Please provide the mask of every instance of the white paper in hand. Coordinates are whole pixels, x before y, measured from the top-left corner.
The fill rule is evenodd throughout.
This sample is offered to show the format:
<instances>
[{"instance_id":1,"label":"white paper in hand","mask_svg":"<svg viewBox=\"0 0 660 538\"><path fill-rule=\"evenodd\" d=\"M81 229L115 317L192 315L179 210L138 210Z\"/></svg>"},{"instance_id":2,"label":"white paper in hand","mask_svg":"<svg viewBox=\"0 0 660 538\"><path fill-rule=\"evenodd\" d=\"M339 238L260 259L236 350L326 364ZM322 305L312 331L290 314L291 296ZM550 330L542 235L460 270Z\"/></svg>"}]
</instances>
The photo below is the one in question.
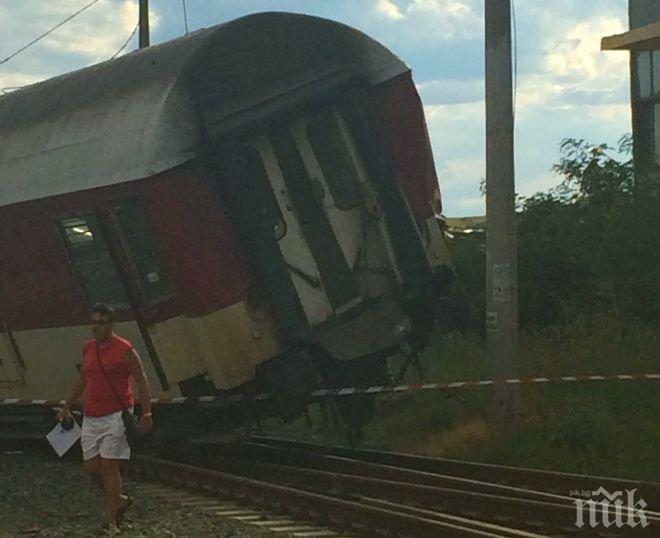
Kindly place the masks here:
<instances>
[{"instance_id":1,"label":"white paper in hand","mask_svg":"<svg viewBox=\"0 0 660 538\"><path fill-rule=\"evenodd\" d=\"M50 431L46 437L49 442L59 457L62 457L75 443L81 436L81 429L77 422L74 420L73 428L67 431L62 426L60 422Z\"/></svg>"}]
</instances>

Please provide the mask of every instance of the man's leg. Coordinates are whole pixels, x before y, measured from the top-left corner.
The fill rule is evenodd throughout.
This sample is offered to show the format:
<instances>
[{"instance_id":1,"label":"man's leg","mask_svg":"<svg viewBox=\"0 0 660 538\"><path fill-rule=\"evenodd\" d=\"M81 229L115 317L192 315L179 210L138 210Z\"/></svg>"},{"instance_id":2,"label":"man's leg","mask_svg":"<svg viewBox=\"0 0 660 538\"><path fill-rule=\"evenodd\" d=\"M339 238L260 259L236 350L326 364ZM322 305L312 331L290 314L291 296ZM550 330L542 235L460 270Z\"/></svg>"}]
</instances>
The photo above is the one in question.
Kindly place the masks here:
<instances>
[{"instance_id":1,"label":"man's leg","mask_svg":"<svg viewBox=\"0 0 660 538\"><path fill-rule=\"evenodd\" d=\"M101 459L100 454L90 459L84 461L84 465L85 469L90 476L94 484L104 493L104 487L101 464Z\"/></svg>"},{"instance_id":2,"label":"man's leg","mask_svg":"<svg viewBox=\"0 0 660 538\"><path fill-rule=\"evenodd\" d=\"M101 467L103 478L103 482L106 499L106 523L116 525L117 523L117 512L122 506L122 481L119 469L119 460L115 459L111 459L101 458Z\"/></svg>"}]
</instances>

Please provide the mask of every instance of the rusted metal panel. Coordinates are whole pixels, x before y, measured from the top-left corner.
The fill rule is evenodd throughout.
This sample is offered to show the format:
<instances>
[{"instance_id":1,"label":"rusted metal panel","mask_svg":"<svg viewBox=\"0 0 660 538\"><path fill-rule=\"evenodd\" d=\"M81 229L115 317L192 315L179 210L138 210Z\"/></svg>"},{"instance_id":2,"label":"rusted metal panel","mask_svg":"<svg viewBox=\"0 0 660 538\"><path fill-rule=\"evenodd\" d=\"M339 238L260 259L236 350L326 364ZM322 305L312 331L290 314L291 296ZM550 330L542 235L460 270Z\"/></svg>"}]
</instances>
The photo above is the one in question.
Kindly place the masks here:
<instances>
[{"instance_id":1,"label":"rusted metal panel","mask_svg":"<svg viewBox=\"0 0 660 538\"><path fill-rule=\"evenodd\" d=\"M283 13L261 13L195 32L180 38L27 87L0 98L0 206L148 177L192 159L201 152L202 132L220 133L273 114L278 108L291 106L299 100L286 99L308 85L316 92L320 83L333 88L351 78L374 85L407 71L405 64L379 43L350 27L320 18Z\"/></svg>"}]
</instances>

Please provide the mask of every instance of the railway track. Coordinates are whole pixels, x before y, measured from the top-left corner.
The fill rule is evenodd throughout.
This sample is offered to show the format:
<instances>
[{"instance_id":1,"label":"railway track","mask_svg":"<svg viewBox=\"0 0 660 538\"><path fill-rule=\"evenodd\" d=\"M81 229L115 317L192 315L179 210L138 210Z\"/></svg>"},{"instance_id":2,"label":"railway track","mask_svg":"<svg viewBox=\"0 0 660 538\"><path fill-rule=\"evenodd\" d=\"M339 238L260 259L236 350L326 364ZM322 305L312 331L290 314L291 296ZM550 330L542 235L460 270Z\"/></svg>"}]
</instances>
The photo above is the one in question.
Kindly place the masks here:
<instances>
[{"instance_id":1,"label":"railway track","mask_svg":"<svg viewBox=\"0 0 660 538\"><path fill-rule=\"evenodd\" d=\"M140 456L135 459L135 471L150 479L169 482L210 495L290 514L294 517L365 536L474 536L507 537L556 536L585 535L628 536L631 528L576 528L575 497L560 488L576 484L609 487L625 488L644 486L646 494L657 490L658 484L627 481L486 465L484 474L479 476L477 464L339 447L328 447L270 438L254 438L231 449L208 445L191 449L184 458L185 463ZM650 502L645 514L650 526L635 529L635 535L655 536L660 524L660 513L652 511ZM596 507L597 515L602 516L602 507ZM203 468L189 462L204 462ZM568 479L572 476L578 477L575 483Z\"/></svg>"},{"instance_id":2,"label":"railway track","mask_svg":"<svg viewBox=\"0 0 660 538\"><path fill-rule=\"evenodd\" d=\"M660 510L660 483L656 482L634 480L551 471L442 458L434 458L416 455L340 446L329 446L272 437L253 436L251 442L259 444L280 447L300 451L331 455L436 474L453 476L515 486L529 490L540 490L566 496L572 492L592 491L602 487L610 491L622 491L628 489L636 489L640 497L644 498L648 505Z\"/></svg>"},{"instance_id":3,"label":"railway track","mask_svg":"<svg viewBox=\"0 0 660 538\"><path fill-rule=\"evenodd\" d=\"M260 506L227 500L223 498L214 498L206 492L200 494L190 491L183 491L176 485L164 485L147 481L138 483L126 483L133 495L151 497L164 504L176 505L195 512L220 519L232 520L245 526L252 526L252 530L263 531L282 537L301 538L357 538L357 536L348 534L299 517L295 517L275 510L265 510ZM260 532L255 532L259 537L264 535Z\"/></svg>"},{"instance_id":4,"label":"railway track","mask_svg":"<svg viewBox=\"0 0 660 538\"><path fill-rule=\"evenodd\" d=\"M297 518L304 518L322 525L345 529L350 532L356 532L363 536L402 536L421 537L444 536L477 536L494 538L515 537L531 538L539 535L441 512L423 509L377 498L363 497L351 500L332 494L322 494L312 491L311 483L305 488L297 488L268 481L249 478L244 476L145 456L136 456L132 464L133 472L146 479L165 482L226 499L233 499L243 503L260 506L277 511L285 511Z\"/></svg>"}]
</instances>

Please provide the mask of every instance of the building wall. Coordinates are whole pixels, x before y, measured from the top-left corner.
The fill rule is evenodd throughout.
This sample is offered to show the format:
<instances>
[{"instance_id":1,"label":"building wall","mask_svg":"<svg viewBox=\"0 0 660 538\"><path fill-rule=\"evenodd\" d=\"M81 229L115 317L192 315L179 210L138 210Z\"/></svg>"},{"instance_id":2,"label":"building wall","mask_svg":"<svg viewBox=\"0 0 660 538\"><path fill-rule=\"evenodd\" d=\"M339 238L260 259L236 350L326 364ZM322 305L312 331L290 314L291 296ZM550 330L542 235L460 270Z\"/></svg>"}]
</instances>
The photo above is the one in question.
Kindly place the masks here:
<instances>
[{"instance_id":1,"label":"building wall","mask_svg":"<svg viewBox=\"0 0 660 538\"><path fill-rule=\"evenodd\" d=\"M656 0L629 0L629 21L631 29L637 28L646 24L660 20L660 3Z\"/></svg>"},{"instance_id":2,"label":"building wall","mask_svg":"<svg viewBox=\"0 0 660 538\"><path fill-rule=\"evenodd\" d=\"M639 181L660 175L660 51L639 51L631 53L631 91L633 118L634 156L636 170ZM629 0L629 22L631 30L660 20L660 2L656 0Z\"/></svg>"}]
</instances>

